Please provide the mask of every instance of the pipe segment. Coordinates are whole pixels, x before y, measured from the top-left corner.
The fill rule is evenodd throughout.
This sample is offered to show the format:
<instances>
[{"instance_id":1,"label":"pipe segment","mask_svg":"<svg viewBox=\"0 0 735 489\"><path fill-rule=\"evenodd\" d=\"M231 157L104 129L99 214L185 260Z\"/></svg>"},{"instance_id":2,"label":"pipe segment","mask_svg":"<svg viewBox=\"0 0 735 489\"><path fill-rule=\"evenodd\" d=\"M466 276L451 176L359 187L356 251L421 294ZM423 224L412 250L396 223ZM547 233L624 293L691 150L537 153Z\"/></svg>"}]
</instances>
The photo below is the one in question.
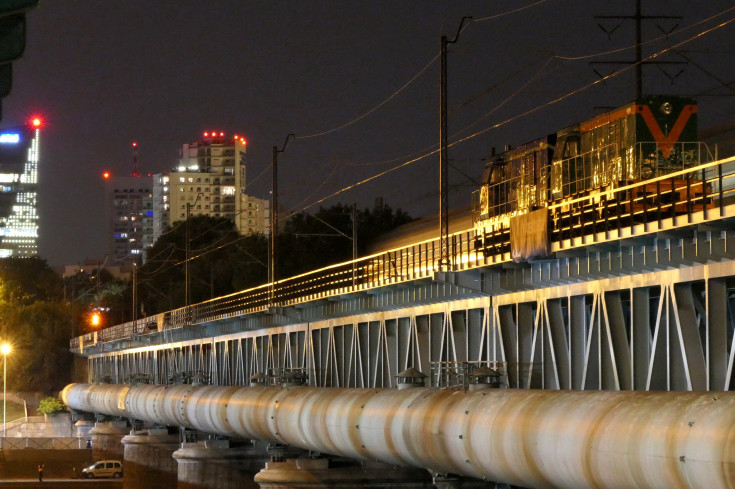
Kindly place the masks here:
<instances>
[{"instance_id":1,"label":"pipe segment","mask_svg":"<svg viewBox=\"0 0 735 489\"><path fill-rule=\"evenodd\" d=\"M690 489L735 489L735 393L723 392L560 391L500 389L469 392L428 388L396 389L355 389L304 387L240 387L148 385L71 384L62 391L61 398L71 409L125 417L245 439L257 439L345 457L421 467L440 473L451 473L531 488Z\"/></svg>"}]
</instances>

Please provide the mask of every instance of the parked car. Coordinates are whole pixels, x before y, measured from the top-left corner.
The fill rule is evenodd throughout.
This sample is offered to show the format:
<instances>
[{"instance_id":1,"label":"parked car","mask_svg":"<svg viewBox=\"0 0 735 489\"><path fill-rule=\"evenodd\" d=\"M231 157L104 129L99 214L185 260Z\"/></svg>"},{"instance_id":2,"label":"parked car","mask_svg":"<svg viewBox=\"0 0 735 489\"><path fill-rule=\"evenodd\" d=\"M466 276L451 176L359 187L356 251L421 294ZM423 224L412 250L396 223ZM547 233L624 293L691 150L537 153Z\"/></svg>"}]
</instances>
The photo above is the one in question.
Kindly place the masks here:
<instances>
[{"instance_id":1,"label":"parked car","mask_svg":"<svg viewBox=\"0 0 735 489\"><path fill-rule=\"evenodd\" d=\"M123 476L123 469L122 462L118 460L101 460L88 467L87 467L82 470L82 477L87 478L99 478L106 477L119 478Z\"/></svg>"}]
</instances>

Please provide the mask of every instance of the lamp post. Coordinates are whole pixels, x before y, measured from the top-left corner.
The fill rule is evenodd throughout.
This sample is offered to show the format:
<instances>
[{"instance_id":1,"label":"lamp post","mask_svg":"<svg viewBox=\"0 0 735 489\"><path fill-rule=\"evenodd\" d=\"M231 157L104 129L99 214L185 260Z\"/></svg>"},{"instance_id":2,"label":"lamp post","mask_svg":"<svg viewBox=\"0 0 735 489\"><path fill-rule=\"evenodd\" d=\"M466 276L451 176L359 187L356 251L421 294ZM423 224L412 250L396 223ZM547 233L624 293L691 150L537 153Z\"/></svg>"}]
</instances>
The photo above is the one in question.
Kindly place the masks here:
<instances>
[{"instance_id":1,"label":"lamp post","mask_svg":"<svg viewBox=\"0 0 735 489\"><path fill-rule=\"evenodd\" d=\"M6 395L7 361L7 355L11 352L11 347L8 343L4 343L0 348L0 352L3 356L3 438L7 437L6 436Z\"/></svg>"}]
</instances>

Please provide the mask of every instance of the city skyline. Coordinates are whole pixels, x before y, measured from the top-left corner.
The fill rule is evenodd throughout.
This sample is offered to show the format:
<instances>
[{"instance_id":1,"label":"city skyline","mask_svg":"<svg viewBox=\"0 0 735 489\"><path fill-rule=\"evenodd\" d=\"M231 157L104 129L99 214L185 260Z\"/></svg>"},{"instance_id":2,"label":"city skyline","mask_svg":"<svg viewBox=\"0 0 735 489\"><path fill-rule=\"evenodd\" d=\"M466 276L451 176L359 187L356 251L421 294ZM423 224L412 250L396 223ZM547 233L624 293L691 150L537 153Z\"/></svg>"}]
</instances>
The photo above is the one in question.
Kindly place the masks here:
<instances>
[{"instance_id":1,"label":"city skyline","mask_svg":"<svg viewBox=\"0 0 735 489\"><path fill-rule=\"evenodd\" d=\"M376 197L417 217L438 213L438 164L432 152L438 143L439 37L454 38L463 16L474 16L449 50L449 118L452 207L467 205L491 148L520 144L594 115L599 108L621 105L634 98L632 69L602 82L598 81L632 57L632 43L632 23L623 21L618 30L595 16L630 15L635 2L498 2L468 1L422 4L384 2L349 6L336 2L272 2L267 5L241 1L149 3L142 0L109 4L88 0L44 2L27 14L27 45L24 57L14 63L14 89L3 100L3 127L16 125L35 112L46 118L40 151L40 255L56 266L105 256L102 171L124 176L133 171L132 141L138 141L140 173L158 173L176 166L180 145L213 128L248 138L248 194L269 199L271 147L282 148L289 132L297 135L279 156L279 201L295 212L340 202L369 206ZM715 1L696 8L676 0L664 13L659 5L644 5L646 15L682 16L645 23L643 54L673 63L645 69L644 91L700 96L700 127L710 127L732 119L731 68L725 61L735 15L727 1ZM589 64L614 58L620 65ZM571 59L606 53L593 58Z\"/></svg>"}]
</instances>

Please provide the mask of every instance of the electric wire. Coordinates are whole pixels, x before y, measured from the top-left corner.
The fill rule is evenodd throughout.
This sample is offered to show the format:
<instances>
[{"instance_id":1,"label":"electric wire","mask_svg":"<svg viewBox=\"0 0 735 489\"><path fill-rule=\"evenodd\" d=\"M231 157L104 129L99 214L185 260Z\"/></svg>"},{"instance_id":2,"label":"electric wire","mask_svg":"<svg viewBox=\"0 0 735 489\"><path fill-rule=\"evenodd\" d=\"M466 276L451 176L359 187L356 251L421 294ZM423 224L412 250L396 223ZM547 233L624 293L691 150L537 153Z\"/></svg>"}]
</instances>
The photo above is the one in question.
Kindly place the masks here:
<instances>
[{"instance_id":1,"label":"electric wire","mask_svg":"<svg viewBox=\"0 0 735 489\"><path fill-rule=\"evenodd\" d=\"M482 121L494 113L523 92L526 88L537 80L554 58L552 57L547 59L538 71L512 93L493 107L487 112L473 122L467 125L453 134L449 139L454 139L464 132L477 125Z\"/></svg>"},{"instance_id":2,"label":"electric wire","mask_svg":"<svg viewBox=\"0 0 735 489\"><path fill-rule=\"evenodd\" d=\"M604 82L629 70L638 65L656 58L666 53L725 26L735 21L735 17L699 33L687 39L669 47L663 49L643 59L639 62L633 63L599 79L558 97L542 105L540 105L497 123L471 135L453 142L447 146L451 147L478 136L503 125L516 120L567 99L572 96Z\"/></svg>"},{"instance_id":3,"label":"electric wire","mask_svg":"<svg viewBox=\"0 0 735 489\"><path fill-rule=\"evenodd\" d=\"M640 43L640 46L645 46L652 43L655 43L673 36L684 33L686 31L715 19L731 11L735 10L735 7L731 7L707 18L677 30L668 34L664 34L656 38ZM598 53L579 56L567 56L555 55L556 58L569 61L574 61L587 59L614 54L631 49L635 48L639 45L637 44L627 46Z\"/></svg>"},{"instance_id":4,"label":"electric wire","mask_svg":"<svg viewBox=\"0 0 735 489\"><path fill-rule=\"evenodd\" d=\"M358 122L371 114L386 104L402 92L418 78L441 56L437 54L417 73L402 86L387 98L371 109L350 121L339 126L328 130L303 136L296 136L295 139L310 139L330 134L350 126Z\"/></svg>"},{"instance_id":5,"label":"electric wire","mask_svg":"<svg viewBox=\"0 0 735 489\"><path fill-rule=\"evenodd\" d=\"M508 11L478 19L473 19L473 22L481 22L498 18L519 12L528 9L546 2L548 0L539 0L535 2L509 11Z\"/></svg>"},{"instance_id":6,"label":"electric wire","mask_svg":"<svg viewBox=\"0 0 735 489\"><path fill-rule=\"evenodd\" d=\"M310 139L330 134L350 126L358 122L371 114L386 104L401 93L425 72L441 55L437 54L420 70L403 85L384 100L366 112L343 124L328 130L302 136L296 136L296 139ZM519 12L524 10L544 3L549 0L538 0L538 1L522 7L490 16L471 21L463 26L460 33L467 29L474 22L481 22L498 18Z\"/></svg>"},{"instance_id":7,"label":"electric wire","mask_svg":"<svg viewBox=\"0 0 735 489\"><path fill-rule=\"evenodd\" d=\"M499 122L449 144L448 147L453 147L487 132L529 115L547 107L554 105L575 95L630 70L640 63L633 63L608 75L542 104ZM291 215L305 210L347 191L364 184L437 153L437 149L422 156L409 160L389 169L342 188L292 213ZM696 34L674 45L665 48L641 60L640 64L649 61L700 38L733 22L735 18L732 18Z\"/></svg>"}]
</instances>

